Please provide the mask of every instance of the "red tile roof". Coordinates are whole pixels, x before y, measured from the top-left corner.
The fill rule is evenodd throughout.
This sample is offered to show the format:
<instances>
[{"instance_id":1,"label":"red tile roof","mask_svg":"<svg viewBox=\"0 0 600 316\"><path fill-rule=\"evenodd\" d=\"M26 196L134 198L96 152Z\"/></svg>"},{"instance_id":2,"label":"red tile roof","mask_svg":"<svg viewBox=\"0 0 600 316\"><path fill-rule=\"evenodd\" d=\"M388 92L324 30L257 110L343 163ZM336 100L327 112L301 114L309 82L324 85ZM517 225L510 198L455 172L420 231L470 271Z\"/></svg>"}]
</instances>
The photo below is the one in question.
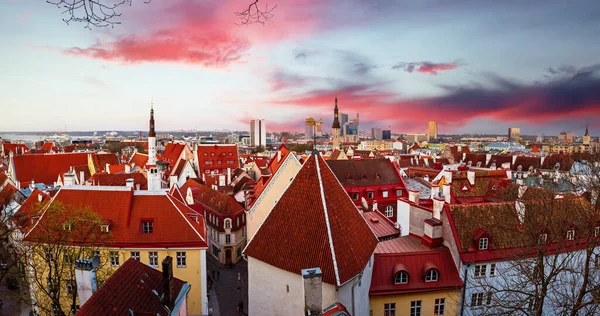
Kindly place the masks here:
<instances>
[{"instance_id":1,"label":"red tile roof","mask_svg":"<svg viewBox=\"0 0 600 316\"><path fill-rule=\"evenodd\" d=\"M130 258L110 276L98 290L81 308L76 315L88 315L92 316L101 315L130 315L131 311L135 315L171 315L160 302L159 298L153 291L157 292L159 296L163 296L163 278L161 272L146 265L132 258ZM176 297L182 289L185 282L177 278L173 278L172 295Z\"/></svg>"},{"instance_id":2,"label":"red tile roof","mask_svg":"<svg viewBox=\"0 0 600 316\"><path fill-rule=\"evenodd\" d=\"M244 211L244 209L233 196L227 195L201 184L193 186L191 189L194 201L212 210L218 214L225 215L232 215L240 213ZM187 195L187 188L185 193Z\"/></svg>"},{"instance_id":3,"label":"red tile roof","mask_svg":"<svg viewBox=\"0 0 600 316\"><path fill-rule=\"evenodd\" d=\"M302 269L319 266L323 273L323 282L340 286L359 274L364 268L377 244L377 239L361 215L321 156L310 155L293 181L270 212L245 250L246 255L290 272L300 274Z\"/></svg>"},{"instance_id":4,"label":"red tile roof","mask_svg":"<svg viewBox=\"0 0 600 316\"><path fill-rule=\"evenodd\" d=\"M40 150L46 153L53 152L58 152L59 150L59 148L55 146L54 142L45 142L40 148Z\"/></svg>"},{"instance_id":5,"label":"red tile roof","mask_svg":"<svg viewBox=\"0 0 600 316\"><path fill-rule=\"evenodd\" d=\"M67 145L69 146L65 146L63 151L66 153L69 153L75 151L76 147L75 145Z\"/></svg>"},{"instance_id":6,"label":"red tile roof","mask_svg":"<svg viewBox=\"0 0 600 316\"><path fill-rule=\"evenodd\" d=\"M11 151L15 154L15 155L24 153L29 151L29 149L25 144L7 143L3 143L2 145L4 154L8 156Z\"/></svg>"},{"instance_id":7,"label":"red tile roof","mask_svg":"<svg viewBox=\"0 0 600 316\"><path fill-rule=\"evenodd\" d=\"M394 239L380 242L376 250L371 284L369 296L414 293L459 289L463 285L451 255L448 249L444 247L434 249L430 249L420 244L420 239L412 236L405 236ZM407 271L409 278L407 284L394 284L395 273L401 270ZM425 277L427 270L432 267L438 270L438 281L434 282L425 282ZM391 249L400 248L399 252L379 251L382 248Z\"/></svg>"},{"instance_id":8,"label":"red tile roof","mask_svg":"<svg viewBox=\"0 0 600 316\"><path fill-rule=\"evenodd\" d=\"M277 152L281 152L281 159L277 158L280 156L276 153L269 163L270 176L264 178L260 178L256 183L255 188L254 195L258 198L270 181L273 176L277 172L284 162L288 155L293 154L283 143ZM256 198L253 202L257 200Z\"/></svg>"},{"instance_id":9,"label":"red tile roof","mask_svg":"<svg viewBox=\"0 0 600 316\"><path fill-rule=\"evenodd\" d=\"M199 170L199 174L205 173L205 170L218 170L222 171L224 169L230 168L234 169L239 167L239 161L237 145L199 145L197 151Z\"/></svg>"},{"instance_id":10,"label":"red tile roof","mask_svg":"<svg viewBox=\"0 0 600 316\"><path fill-rule=\"evenodd\" d=\"M138 172L131 173L127 174L125 173L113 174L109 174L105 172L97 172L89 179L92 181L92 185L107 186L126 186L126 182L129 178L134 180L134 188L137 188L137 184L139 184L141 190L147 190L147 178L142 173Z\"/></svg>"},{"instance_id":11,"label":"red tile roof","mask_svg":"<svg viewBox=\"0 0 600 316\"><path fill-rule=\"evenodd\" d=\"M400 229L396 228L394 223L388 218L382 214L378 211L371 211L369 212L363 212L363 216L371 229L374 233L378 239L394 236L398 236L400 233Z\"/></svg>"},{"instance_id":12,"label":"red tile roof","mask_svg":"<svg viewBox=\"0 0 600 316\"><path fill-rule=\"evenodd\" d=\"M93 162L96 169L96 172L106 171L106 164L113 165L119 165L119 161L118 156L117 154L109 153L103 153L99 154L96 154L92 155Z\"/></svg>"},{"instance_id":13,"label":"red tile roof","mask_svg":"<svg viewBox=\"0 0 600 316\"><path fill-rule=\"evenodd\" d=\"M8 176L4 173L0 172L0 186L3 185L6 180L8 180Z\"/></svg>"},{"instance_id":14,"label":"red tile roof","mask_svg":"<svg viewBox=\"0 0 600 316\"><path fill-rule=\"evenodd\" d=\"M144 168L148 160L148 155L145 154L135 153L132 157L129 163L133 164L133 167L138 168Z\"/></svg>"},{"instance_id":15,"label":"red tile roof","mask_svg":"<svg viewBox=\"0 0 600 316\"><path fill-rule=\"evenodd\" d=\"M59 175L68 172L71 167L85 165L88 161L88 153L63 153L61 154L40 154L20 155L14 157L14 162L16 178L20 183L21 188L26 188L33 180L37 183L52 184L57 180Z\"/></svg>"},{"instance_id":16,"label":"red tile roof","mask_svg":"<svg viewBox=\"0 0 600 316\"><path fill-rule=\"evenodd\" d=\"M18 190L17 188L10 183L7 183L4 187L0 192L0 211L1 211L5 203L8 203L14 199L14 194L19 191ZM2 183L0 183L1 187Z\"/></svg>"},{"instance_id":17,"label":"red tile roof","mask_svg":"<svg viewBox=\"0 0 600 316\"><path fill-rule=\"evenodd\" d=\"M47 194L41 191L36 188L32 192L29 197L25 200L21 206L17 211L13 217L13 221L17 222L19 229L25 234L28 230L34 223L35 217L42 209L43 204L49 201L51 197Z\"/></svg>"},{"instance_id":18,"label":"red tile roof","mask_svg":"<svg viewBox=\"0 0 600 316\"><path fill-rule=\"evenodd\" d=\"M168 143L164 150L157 158L160 161L166 162L173 166L176 164L185 148L186 144L175 143L169 142L171 143Z\"/></svg>"},{"instance_id":19,"label":"red tile roof","mask_svg":"<svg viewBox=\"0 0 600 316\"><path fill-rule=\"evenodd\" d=\"M396 168L390 160L386 158L381 158L377 159L353 160L328 160L327 163L337 178L344 187L372 186L391 185L397 185L404 188L401 178Z\"/></svg>"},{"instance_id":20,"label":"red tile roof","mask_svg":"<svg viewBox=\"0 0 600 316\"><path fill-rule=\"evenodd\" d=\"M121 173L125 171L127 164L119 164L115 165L109 165L109 167L108 171L112 174Z\"/></svg>"},{"instance_id":21,"label":"red tile roof","mask_svg":"<svg viewBox=\"0 0 600 316\"><path fill-rule=\"evenodd\" d=\"M110 230L113 239L112 246L121 247L156 248L171 247L207 247L205 225L203 217L198 216L199 224L190 219L186 214L195 212L181 202L165 194L150 193L146 191L134 191L128 188L108 187L64 187L60 189L54 198L52 203L60 202L75 207L88 207L105 220L110 220ZM140 232L142 220L153 220L154 232L149 234ZM26 236L26 240L35 241L37 224ZM48 220L43 215L41 221Z\"/></svg>"}]
</instances>

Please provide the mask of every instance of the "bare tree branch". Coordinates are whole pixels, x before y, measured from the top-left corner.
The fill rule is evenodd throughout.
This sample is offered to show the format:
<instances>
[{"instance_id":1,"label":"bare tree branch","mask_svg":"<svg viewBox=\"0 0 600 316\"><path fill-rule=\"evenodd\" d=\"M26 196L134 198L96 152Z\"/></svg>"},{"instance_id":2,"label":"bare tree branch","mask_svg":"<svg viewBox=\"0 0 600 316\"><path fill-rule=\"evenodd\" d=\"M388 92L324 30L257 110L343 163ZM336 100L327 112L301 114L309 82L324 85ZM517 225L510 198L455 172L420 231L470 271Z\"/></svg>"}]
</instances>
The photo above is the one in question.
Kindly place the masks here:
<instances>
[{"instance_id":1,"label":"bare tree branch","mask_svg":"<svg viewBox=\"0 0 600 316\"><path fill-rule=\"evenodd\" d=\"M255 23L259 23L264 26L266 21L274 16L273 11L276 9L277 5L270 8L268 3L262 11L258 4L258 0L256 0L250 4L246 10L242 11L235 12L235 15L239 17L241 22L235 24L240 25L247 25Z\"/></svg>"}]
</instances>

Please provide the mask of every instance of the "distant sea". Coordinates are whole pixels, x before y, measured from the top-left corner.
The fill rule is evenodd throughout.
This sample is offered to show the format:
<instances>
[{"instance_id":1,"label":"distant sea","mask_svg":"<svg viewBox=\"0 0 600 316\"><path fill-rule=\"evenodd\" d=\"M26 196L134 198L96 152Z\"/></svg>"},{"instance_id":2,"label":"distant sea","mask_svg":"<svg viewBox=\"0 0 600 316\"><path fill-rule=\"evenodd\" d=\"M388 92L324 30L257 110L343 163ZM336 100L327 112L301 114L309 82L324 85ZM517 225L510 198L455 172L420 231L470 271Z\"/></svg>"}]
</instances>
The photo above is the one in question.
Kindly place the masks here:
<instances>
[{"instance_id":1,"label":"distant sea","mask_svg":"<svg viewBox=\"0 0 600 316\"><path fill-rule=\"evenodd\" d=\"M36 142L41 140L45 140L49 136L54 134L39 133L41 134L25 133L21 134L11 133L0 133L0 138L6 140L15 141L32 142ZM80 139L78 138L88 139L93 136L90 132L90 135L69 135L73 139Z\"/></svg>"}]
</instances>

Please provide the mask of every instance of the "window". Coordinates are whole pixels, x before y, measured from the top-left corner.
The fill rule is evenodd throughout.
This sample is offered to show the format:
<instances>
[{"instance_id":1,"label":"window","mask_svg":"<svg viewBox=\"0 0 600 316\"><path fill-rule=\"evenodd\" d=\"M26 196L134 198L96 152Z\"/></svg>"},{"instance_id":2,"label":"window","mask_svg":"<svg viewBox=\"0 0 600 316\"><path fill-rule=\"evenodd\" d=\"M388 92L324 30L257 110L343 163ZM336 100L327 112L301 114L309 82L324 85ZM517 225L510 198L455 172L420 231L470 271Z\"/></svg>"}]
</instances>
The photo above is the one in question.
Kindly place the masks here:
<instances>
[{"instance_id":1,"label":"window","mask_svg":"<svg viewBox=\"0 0 600 316\"><path fill-rule=\"evenodd\" d=\"M101 225L101 232L105 232L105 233L109 232L109 225Z\"/></svg>"},{"instance_id":2,"label":"window","mask_svg":"<svg viewBox=\"0 0 600 316\"><path fill-rule=\"evenodd\" d=\"M385 215L388 217L393 217L393 211L394 211L392 206L390 205L386 207L385 211Z\"/></svg>"},{"instance_id":3,"label":"window","mask_svg":"<svg viewBox=\"0 0 600 316\"><path fill-rule=\"evenodd\" d=\"M73 263L73 259L74 255L72 253L68 252L63 255L64 263L67 265L71 265Z\"/></svg>"},{"instance_id":4,"label":"window","mask_svg":"<svg viewBox=\"0 0 600 316\"><path fill-rule=\"evenodd\" d=\"M600 255L596 254L594 258L594 262L595 268L600 268Z\"/></svg>"},{"instance_id":5,"label":"window","mask_svg":"<svg viewBox=\"0 0 600 316\"><path fill-rule=\"evenodd\" d=\"M246 235L245 231L245 227L242 227L242 237L247 237L244 235Z\"/></svg>"},{"instance_id":6,"label":"window","mask_svg":"<svg viewBox=\"0 0 600 316\"><path fill-rule=\"evenodd\" d=\"M231 236L230 234L226 234L225 237L226 244L232 243L231 242Z\"/></svg>"},{"instance_id":7,"label":"window","mask_svg":"<svg viewBox=\"0 0 600 316\"><path fill-rule=\"evenodd\" d=\"M186 266L186 252L178 252L176 253L177 263L177 267L180 268L185 268Z\"/></svg>"},{"instance_id":8,"label":"window","mask_svg":"<svg viewBox=\"0 0 600 316\"><path fill-rule=\"evenodd\" d=\"M486 305L491 305L492 297L492 293L487 293L486 302L485 301Z\"/></svg>"},{"instance_id":9,"label":"window","mask_svg":"<svg viewBox=\"0 0 600 316\"><path fill-rule=\"evenodd\" d=\"M231 221L230 219L226 219L225 218L224 223L226 229L230 229L231 227Z\"/></svg>"},{"instance_id":10,"label":"window","mask_svg":"<svg viewBox=\"0 0 600 316\"><path fill-rule=\"evenodd\" d=\"M389 191L382 191L382 196L383 198L387 198L389 193L387 192Z\"/></svg>"},{"instance_id":11,"label":"window","mask_svg":"<svg viewBox=\"0 0 600 316\"><path fill-rule=\"evenodd\" d=\"M479 241L479 250L487 250L488 248L488 238L480 238Z\"/></svg>"},{"instance_id":12,"label":"window","mask_svg":"<svg viewBox=\"0 0 600 316\"><path fill-rule=\"evenodd\" d=\"M539 236L538 243L541 244L545 244L547 241L547 235L545 232L544 234L540 234Z\"/></svg>"},{"instance_id":13,"label":"window","mask_svg":"<svg viewBox=\"0 0 600 316\"><path fill-rule=\"evenodd\" d=\"M212 253L214 257L218 258L219 254L219 249L214 245L212 245Z\"/></svg>"},{"instance_id":14,"label":"window","mask_svg":"<svg viewBox=\"0 0 600 316\"><path fill-rule=\"evenodd\" d=\"M567 230L567 234L566 236L567 240L574 240L574 236L575 232L574 230L569 230L568 232Z\"/></svg>"},{"instance_id":15,"label":"window","mask_svg":"<svg viewBox=\"0 0 600 316\"><path fill-rule=\"evenodd\" d=\"M245 219L245 214L242 214L242 223L244 223Z\"/></svg>"},{"instance_id":16,"label":"window","mask_svg":"<svg viewBox=\"0 0 600 316\"><path fill-rule=\"evenodd\" d=\"M396 190L396 196L398 197L402 196L402 190Z\"/></svg>"},{"instance_id":17,"label":"window","mask_svg":"<svg viewBox=\"0 0 600 316\"><path fill-rule=\"evenodd\" d=\"M63 225L63 229L67 231L71 231L72 229L72 224L69 222L65 222Z\"/></svg>"},{"instance_id":18,"label":"window","mask_svg":"<svg viewBox=\"0 0 600 316\"><path fill-rule=\"evenodd\" d=\"M352 198L354 200L359 200L359 194L357 193L353 193Z\"/></svg>"},{"instance_id":19,"label":"window","mask_svg":"<svg viewBox=\"0 0 600 316\"><path fill-rule=\"evenodd\" d=\"M149 258L149 262L148 264L153 267L158 267L158 253L156 252L149 252L148 254Z\"/></svg>"},{"instance_id":20,"label":"window","mask_svg":"<svg viewBox=\"0 0 600 316\"><path fill-rule=\"evenodd\" d=\"M115 251L111 251L110 254L110 258L111 266L119 266L119 253Z\"/></svg>"},{"instance_id":21,"label":"window","mask_svg":"<svg viewBox=\"0 0 600 316\"><path fill-rule=\"evenodd\" d=\"M130 257L138 261L140 261L140 252L138 251L131 251L130 253Z\"/></svg>"},{"instance_id":22,"label":"window","mask_svg":"<svg viewBox=\"0 0 600 316\"><path fill-rule=\"evenodd\" d=\"M483 264L485 265L475 265L474 272L474 276L477 277L485 277L486 275L487 265Z\"/></svg>"},{"instance_id":23,"label":"window","mask_svg":"<svg viewBox=\"0 0 600 316\"><path fill-rule=\"evenodd\" d=\"M236 227L239 227L240 223L240 219L238 216L236 219Z\"/></svg>"},{"instance_id":24,"label":"window","mask_svg":"<svg viewBox=\"0 0 600 316\"><path fill-rule=\"evenodd\" d=\"M142 233L153 233L153 221L148 220L144 220L143 222L142 220Z\"/></svg>"},{"instance_id":25,"label":"window","mask_svg":"<svg viewBox=\"0 0 600 316\"><path fill-rule=\"evenodd\" d=\"M421 306L422 301L420 300L416 301L411 301L410 316L421 316Z\"/></svg>"},{"instance_id":26,"label":"window","mask_svg":"<svg viewBox=\"0 0 600 316\"><path fill-rule=\"evenodd\" d=\"M395 303L391 303L387 304L384 304L384 316L396 316L396 314Z\"/></svg>"},{"instance_id":27,"label":"window","mask_svg":"<svg viewBox=\"0 0 600 316\"><path fill-rule=\"evenodd\" d=\"M368 192L368 197L369 199L373 199L374 197L374 192Z\"/></svg>"},{"instance_id":28,"label":"window","mask_svg":"<svg viewBox=\"0 0 600 316\"><path fill-rule=\"evenodd\" d=\"M404 271L399 271L395 276L394 284L407 284L408 282L408 273Z\"/></svg>"},{"instance_id":29,"label":"window","mask_svg":"<svg viewBox=\"0 0 600 316\"><path fill-rule=\"evenodd\" d=\"M594 232L594 236L596 236L596 237L600 235L600 226L596 226L598 227L595 227Z\"/></svg>"},{"instance_id":30,"label":"window","mask_svg":"<svg viewBox=\"0 0 600 316\"><path fill-rule=\"evenodd\" d=\"M435 269L429 269L426 274L425 282L434 282L438 281L439 272Z\"/></svg>"},{"instance_id":31,"label":"window","mask_svg":"<svg viewBox=\"0 0 600 316\"><path fill-rule=\"evenodd\" d=\"M489 275L491 276L495 276L496 274L496 265L497 264L493 263L491 264L490 265L490 271Z\"/></svg>"},{"instance_id":32,"label":"window","mask_svg":"<svg viewBox=\"0 0 600 316\"><path fill-rule=\"evenodd\" d=\"M474 307L478 307L483 305L483 299L484 293L473 293L471 299L471 306Z\"/></svg>"},{"instance_id":33,"label":"window","mask_svg":"<svg viewBox=\"0 0 600 316\"><path fill-rule=\"evenodd\" d=\"M439 299L435 299L434 312L434 316L442 316L444 315L445 305L445 298L441 298Z\"/></svg>"}]
</instances>

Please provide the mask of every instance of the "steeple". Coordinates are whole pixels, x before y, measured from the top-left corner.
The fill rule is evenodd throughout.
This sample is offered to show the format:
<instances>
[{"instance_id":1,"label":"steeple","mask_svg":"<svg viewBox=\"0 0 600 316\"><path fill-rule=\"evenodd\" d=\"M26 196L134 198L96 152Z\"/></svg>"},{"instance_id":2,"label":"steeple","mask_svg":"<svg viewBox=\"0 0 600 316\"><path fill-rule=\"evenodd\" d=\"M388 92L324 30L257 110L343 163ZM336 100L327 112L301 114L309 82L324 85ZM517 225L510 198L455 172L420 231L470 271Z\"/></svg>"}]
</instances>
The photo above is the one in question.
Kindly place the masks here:
<instances>
[{"instance_id":1,"label":"steeple","mask_svg":"<svg viewBox=\"0 0 600 316\"><path fill-rule=\"evenodd\" d=\"M586 124L586 129L584 137L585 136L589 136L588 128L588 124Z\"/></svg>"},{"instance_id":2,"label":"steeple","mask_svg":"<svg viewBox=\"0 0 600 316\"><path fill-rule=\"evenodd\" d=\"M155 130L154 113L153 107L153 103L151 103L150 120L150 127L148 137L156 137Z\"/></svg>"},{"instance_id":3,"label":"steeple","mask_svg":"<svg viewBox=\"0 0 600 316\"><path fill-rule=\"evenodd\" d=\"M340 124L338 118L338 104L337 97L336 95L335 101L334 114L334 118L332 126L332 128L340 128Z\"/></svg>"}]
</instances>

